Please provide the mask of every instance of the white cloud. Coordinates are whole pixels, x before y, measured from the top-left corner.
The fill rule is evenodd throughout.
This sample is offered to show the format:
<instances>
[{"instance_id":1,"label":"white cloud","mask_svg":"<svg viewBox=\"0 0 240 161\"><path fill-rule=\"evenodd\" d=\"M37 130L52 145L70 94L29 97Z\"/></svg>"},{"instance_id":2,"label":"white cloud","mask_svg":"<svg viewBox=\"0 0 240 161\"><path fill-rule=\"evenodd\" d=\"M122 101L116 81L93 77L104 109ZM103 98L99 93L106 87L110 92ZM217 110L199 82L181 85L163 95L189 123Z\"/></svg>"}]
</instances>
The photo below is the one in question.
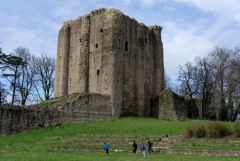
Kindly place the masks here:
<instances>
[{"instance_id":1,"label":"white cloud","mask_svg":"<svg viewBox=\"0 0 240 161\"><path fill-rule=\"evenodd\" d=\"M1 40L2 42L1 46L3 47L4 52L11 53L15 49L18 47L26 47L30 49L30 52L34 54L35 55L40 55L42 51L44 51L50 55L48 56L53 56L55 57L56 46L53 46L52 42L55 42L56 40L42 35L33 30L29 30L21 28L9 27L5 28L0 28L0 35L3 35Z\"/></svg>"},{"instance_id":2,"label":"white cloud","mask_svg":"<svg viewBox=\"0 0 240 161\"><path fill-rule=\"evenodd\" d=\"M200 56L207 54L206 52L213 48L216 44L212 39L213 34L207 35L209 34L203 32L199 33L196 27L197 26L191 27L181 27L181 25L175 23L169 22L165 22L164 25L166 29L167 30L163 30L164 53L165 61L165 68L170 77L176 77L177 71L179 65L182 65L189 61L193 61L195 57Z\"/></svg>"},{"instance_id":3,"label":"white cloud","mask_svg":"<svg viewBox=\"0 0 240 161\"><path fill-rule=\"evenodd\" d=\"M53 13L53 16L58 17L63 17L70 16L74 14L74 12L71 8L63 7L65 8L59 7L53 10L55 11L51 13Z\"/></svg>"},{"instance_id":4,"label":"white cloud","mask_svg":"<svg viewBox=\"0 0 240 161\"><path fill-rule=\"evenodd\" d=\"M216 45L227 45L224 47L234 47L239 38L240 32L240 0L115 0L111 1L107 0L85 0L77 1L73 0L65 1L56 0L49 2L47 1L38 3L44 3L41 11L35 3L28 4L35 15L29 15L25 10L14 12L8 13L8 9L3 8L0 12L0 18L3 22L0 27L1 45L8 52L19 46L24 46L29 48L35 54L40 54L41 51L44 50L54 56L56 55L57 43L57 34L60 27L65 20L74 19L89 12L94 9L102 7L112 7L120 9L126 14L146 24L153 25L155 24L163 26L163 36L165 59L165 68L172 78L177 74L177 67L187 62L193 60L195 56L200 56L205 54ZM190 15L197 10L196 18ZM10 1L6 6L11 6ZM230 26L235 24L235 27ZM15 7L19 8L17 4Z\"/></svg>"},{"instance_id":5,"label":"white cloud","mask_svg":"<svg viewBox=\"0 0 240 161\"><path fill-rule=\"evenodd\" d=\"M186 3L189 5L198 7L201 11L206 12L208 16L201 20L199 17L196 17L196 22L186 23L183 22L182 24L176 21L166 22L163 23L164 28L163 32L163 36L165 53L165 67L167 71L172 78L176 78L177 70L179 65L182 65L189 61L193 61L196 56L202 56L208 54L213 48L215 46L225 47L232 48L240 45L237 37L240 33L239 26L240 28L240 1L238 0L178 0L174 0L177 1ZM209 23L209 16L213 16L213 17Z\"/></svg>"},{"instance_id":6,"label":"white cloud","mask_svg":"<svg viewBox=\"0 0 240 161\"><path fill-rule=\"evenodd\" d=\"M233 48L240 45L236 35L240 35L240 31L236 28L229 28L224 20L220 19L210 24L207 22L199 20L197 23L189 25L185 24L181 24L176 22L163 22L164 28L163 33L163 37L165 57L165 67L168 73L171 77L175 77L177 73L178 67L180 65L182 65L189 61L193 61L195 57L200 56L206 55L216 46L224 47Z\"/></svg>"},{"instance_id":7,"label":"white cloud","mask_svg":"<svg viewBox=\"0 0 240 161\"><path fill-rule=\"evenodd\" d=\"M156 1L152 0L140 0L140 1L143 7L144 6L152 6L154 3L155 2L157 1L155 0Z\"/></svg>"},{"instance_id":8,"label":"white cloud","mask_svg":"<svg viewBox=\"0 0 240 161\"><path fill-rule=\"evenodd\" d=\"M118 3L124 6L127 6L132 4L133 2L133 0L117 0L120 2Z\"/></svg>"},{"instance_id":9,"label":"white cloud","mask_svg":"<svg viewBox=\"0 0 240 161\"><path fill-rule=\"evenodd\" d=\"M220 16L224 16L224 18L229 19L235 20L240 22L240 1L238 0L175 0L177 1L187 3L191 5L193 5L204 11L209 12L215 13L216 14Z\"/></svg>"}]
</instances>

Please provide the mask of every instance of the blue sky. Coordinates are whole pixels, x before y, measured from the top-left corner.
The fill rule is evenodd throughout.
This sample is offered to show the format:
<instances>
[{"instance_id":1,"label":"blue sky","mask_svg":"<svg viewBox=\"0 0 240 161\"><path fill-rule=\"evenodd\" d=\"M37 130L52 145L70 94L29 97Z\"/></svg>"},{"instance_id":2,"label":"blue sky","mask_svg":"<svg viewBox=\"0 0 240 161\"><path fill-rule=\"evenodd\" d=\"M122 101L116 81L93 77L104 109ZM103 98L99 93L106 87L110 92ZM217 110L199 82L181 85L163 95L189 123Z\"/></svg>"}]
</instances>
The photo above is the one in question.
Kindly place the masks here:
<instances>
[{"instance_id":1,"label":"blue sky","mask_svg":"<svg viewBox=\"0 0 240 161\"><path fill-rule=\"evenodd\" d=\"M165 63L165 67L166 71L171 78L175 78L177 73L178 66L184 64L188 61L193 61L196 56L206 55L210 50L216 46L220 46L232 48L240 45L240 0L67 0L0 0L0 45L4 51L10 53L17 47L22 46L29 48L33 54L38 55L44 51L55 58L56 55L58 31L65 20L74 19L95 9L103 7L110 8L115 8L119 9L126 14L147 25L159 25L163 26L162 37L164 45Z\"/></svg>"}]
</instances>

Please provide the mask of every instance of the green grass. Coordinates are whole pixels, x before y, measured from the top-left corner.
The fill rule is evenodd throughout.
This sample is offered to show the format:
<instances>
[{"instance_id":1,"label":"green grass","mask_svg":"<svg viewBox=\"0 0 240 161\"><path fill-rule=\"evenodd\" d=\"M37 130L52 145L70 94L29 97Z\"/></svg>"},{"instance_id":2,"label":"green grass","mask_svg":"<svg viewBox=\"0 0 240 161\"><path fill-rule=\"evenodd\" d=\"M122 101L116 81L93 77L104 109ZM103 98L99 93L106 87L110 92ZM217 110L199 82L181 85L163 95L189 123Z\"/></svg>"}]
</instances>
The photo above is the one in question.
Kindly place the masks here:
<instances>
[{"instance_id":1,"label":"green grass","mask_svg":"<svg viewBox=\"0 0 240 161\"><path fill-rule=\"evenodd\" d=\"M59 104L64 103L76 98L78 96L76 95L80 95L77 93L75 93L70 95L59 97L51 98L51 99L40 102L41 103L37 105L44 107L49 106L56 104ZM34 104L33 106L35 106Z\"/></svg>"},{"instance_id":2,"label":"green grass","mask_svg":"<svg viewBox=\"0 0 240 161\"><path fill-rule=\"evenodd\" d=\"M136 154L138 155L134 155L131 153L112 153L111 152L109 156L107 156L102 152L53 152L49 152L45 151L47 152L38 152L38 154L30 153L26 152L22 153L17 153L1 156L1 160L8 161L139 161L144 160L141 153ZM147 156L147 160L150 161L238 161L240 158L238 157L234 157L212 156L208 156L186 155L172 155L166 154L159 153L155 154L152 154Z\"/></svg>"},{"instance_id":3,"label":"green grass","mask_svg":"<svg viewBox=\"0 0 240 161\"><path fill-rule=\"evenodd\" d=\"M234 140L220 139L196 139L194 140L184 140L179 142L172 145L172 148L177 149L183 149L200 150L216 150L233 151L240 151L240 140L238 139Z\"/></svg>"},{"instance_id":4,"label":"green grass","mask_svg":"<svg viewBox=\"0 0 240 161\"><path fill-rule=\"evenodd\" d=\"M121 136L121 134L140 136L144 137L149 135L159 135L163 136L167 135L183 135L186 127L196 124L205 124L209 121L190 120L188 121L168 121L150 118L134 118L124 118L113 120L87 123L71 124L66 124L55 127L44 129L37 129L10 136L0 138L0 161L66 161L70 160L75 161L79 160L84 161L102 161L106 160L111 161L119 161L142 160L142 156L139 152L135 157L131 152L119 153L111 152L111 156L107 156L102 152L90 152L68 151L63 152L49 151L49 147L56 146L79 145L79 143L73 139L81 138L83 134L90 134L94 136L93 134L117 134L117 136ZM232 161L239 160L240 158L234 157L196 156L198 155L172 155L159 153L148 155L148 160L171 161L191 161L193 160L198 161L202 160L207 161ZM230 123L226 123L232 125Z\"/></svg>"}]
</instances>

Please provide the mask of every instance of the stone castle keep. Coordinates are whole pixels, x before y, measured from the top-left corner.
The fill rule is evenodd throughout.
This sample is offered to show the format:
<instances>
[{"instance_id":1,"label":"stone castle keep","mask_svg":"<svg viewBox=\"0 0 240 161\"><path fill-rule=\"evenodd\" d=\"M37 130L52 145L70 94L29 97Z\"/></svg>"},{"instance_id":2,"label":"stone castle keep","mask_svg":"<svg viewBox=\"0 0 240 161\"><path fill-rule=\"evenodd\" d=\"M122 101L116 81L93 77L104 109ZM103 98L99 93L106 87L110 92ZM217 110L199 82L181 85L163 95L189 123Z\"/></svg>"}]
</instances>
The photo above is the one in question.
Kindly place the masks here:
<instances>
[{"instance_id":1,"label":"stone castle keep","mask_svg":"<svg viewBox=\"0 0 240 161\"><path fill-rule=\"evenodd\" d=\"M34 105L28 106L11 106L5 105L0 107L0 136L12 134L26 130L41 127L47 127L72 122L81 122L117 118L123 116L137 116L152 117L164 119L178 120L190 118L203 119L206 112L205 113L201 100L186 100L182 97L168 90L164 89L164 77L163 46L161 36L161 27L157 26L148 27L125 15L117 9L100 9L92 12L73 21L66 21L59 32L55 85L55 97L51 100Z\"/></svg>"},{"instance_id":2,"label":"stone castle keep","mask_svg":"<svg viewBox=\"0 0 240 161\"><path fill-rule=\"evenodd\" d=\"M158 101L159 94L164 88L163 44L161 38L161 26L146 26L127 16L118 10L114 9L99 9L77 19L77 20L65 22L59 33L56 76L55 85L55 97L68 95L74 93L95 93L110 96L114 116L125 115L129 115L148 116L157 115Z\"/></svg>"}]
</instances>

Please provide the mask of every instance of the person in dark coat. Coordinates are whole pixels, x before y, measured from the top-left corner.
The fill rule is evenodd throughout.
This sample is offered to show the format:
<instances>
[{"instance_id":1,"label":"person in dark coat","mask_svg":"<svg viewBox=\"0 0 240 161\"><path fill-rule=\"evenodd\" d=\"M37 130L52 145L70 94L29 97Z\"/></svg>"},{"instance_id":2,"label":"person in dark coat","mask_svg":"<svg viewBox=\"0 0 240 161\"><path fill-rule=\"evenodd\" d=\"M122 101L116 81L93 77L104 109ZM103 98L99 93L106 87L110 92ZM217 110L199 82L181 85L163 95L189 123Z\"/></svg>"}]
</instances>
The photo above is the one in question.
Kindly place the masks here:
<instances>
[{"instance_id":1,"label":"person in dark coat","mask_svg":"<svg viewBox=\"0 0 240 161\"><path fill-rule=\"evenodd\" d=\"M137 150L138 147L136 142L135 141L134 139L133 142L133 146L132 144L133 152L134 153L136 154Z\"/></svg>"},{"instance_id":2,"label":"person in dark coat","mask_svg":"<svg viewBox=\"0 0 240 161\"><path fill-rule=\"evenodd\" d=\"M153 152L152 145L153 147L153 143L148 139L150 138L147 138L148 148L148 152L151 153Z\"/></svg>"}]
</instances>

